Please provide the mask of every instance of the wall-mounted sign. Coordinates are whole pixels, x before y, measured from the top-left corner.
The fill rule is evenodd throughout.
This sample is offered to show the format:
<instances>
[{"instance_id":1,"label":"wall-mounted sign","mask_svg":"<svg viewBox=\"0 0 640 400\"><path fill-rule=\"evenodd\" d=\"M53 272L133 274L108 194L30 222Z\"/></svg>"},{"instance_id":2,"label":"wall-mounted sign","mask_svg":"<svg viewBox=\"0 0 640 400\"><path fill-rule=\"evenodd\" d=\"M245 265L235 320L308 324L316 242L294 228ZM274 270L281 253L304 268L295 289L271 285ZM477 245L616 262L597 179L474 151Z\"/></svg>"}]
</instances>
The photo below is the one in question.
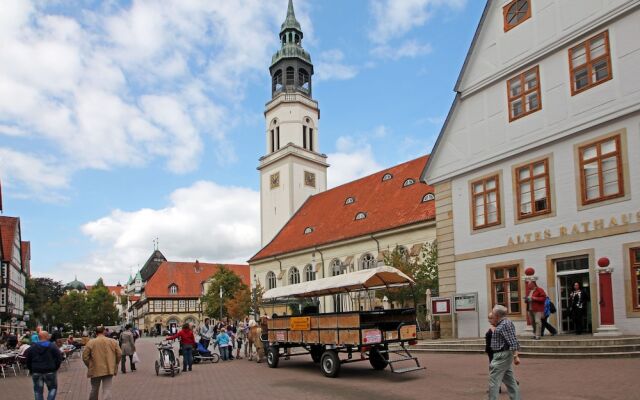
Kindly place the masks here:
<instances>
[{"instance_id":1,"label":"wall-mounted sign","mask_svg":"<svg viewBox=\"0 0 640 400\"><path fill-rule=\"evenodd\" d=\"M451 315L451 298L445 297L434 297L431 301L431 309L433 315Z\"/></svg>"},{"instance_id":2,"label":"wall-mounted sign","mask_svg":"<svg viewBox=\"0 0 640 400\"><path fill-rule=\"evenodd\" d=\"M456 312L473 311L477 311L477 293L462 293L454 295L454 307Z\"/></svg>"},{"instance_id":3,"label":"wall-mounted sign","mask_svg":"<svg viewBox=\"0 0 640 400\"><path fill-rule=\"evenodd\" d=\"M310 317L291 317L290 320L290 330L295 331L309 331L310 329Z\"/></svg>"}]
</instances>

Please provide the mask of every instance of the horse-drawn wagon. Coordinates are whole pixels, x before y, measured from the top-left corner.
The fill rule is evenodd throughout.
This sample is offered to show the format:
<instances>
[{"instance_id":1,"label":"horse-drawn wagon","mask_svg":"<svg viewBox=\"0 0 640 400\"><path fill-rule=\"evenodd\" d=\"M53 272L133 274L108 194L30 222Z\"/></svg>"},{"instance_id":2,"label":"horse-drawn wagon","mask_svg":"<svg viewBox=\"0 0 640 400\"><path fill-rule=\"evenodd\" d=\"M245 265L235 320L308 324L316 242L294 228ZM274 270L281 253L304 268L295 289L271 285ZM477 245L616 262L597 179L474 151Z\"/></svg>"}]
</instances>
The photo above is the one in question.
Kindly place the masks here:
<instances>
[{"instance_id":1,"label":"horse-drawn wagon","mask_svg":"<svg viewBox=\"0 0 640 400\"><path fill-rule=\"evenodd\" d=\"M400 309L379 309L323 313L319 313L317 307L306 307L298 316L274 315L268 321L268 337L267 360L269 367L277 368L281 358L305 355L309 354L315 363L320 363L323 374L328 377L336 377L339 373L342 364L368 360L374 369L381 370L389 366L393 373L402 373L426 369L421 367L417 358L412 356L405 345L415 344L417 334L416 313L414 308ZM411 278L395 268L384 266L376 268L272 289L263 294L263 302L288 302L324 296L338 296L374 290L391 289L413 285ZM408 367L398 368L398 363L411 363ZM305 349L292 352L292 348Z\"/></svg>"}]
</instances>

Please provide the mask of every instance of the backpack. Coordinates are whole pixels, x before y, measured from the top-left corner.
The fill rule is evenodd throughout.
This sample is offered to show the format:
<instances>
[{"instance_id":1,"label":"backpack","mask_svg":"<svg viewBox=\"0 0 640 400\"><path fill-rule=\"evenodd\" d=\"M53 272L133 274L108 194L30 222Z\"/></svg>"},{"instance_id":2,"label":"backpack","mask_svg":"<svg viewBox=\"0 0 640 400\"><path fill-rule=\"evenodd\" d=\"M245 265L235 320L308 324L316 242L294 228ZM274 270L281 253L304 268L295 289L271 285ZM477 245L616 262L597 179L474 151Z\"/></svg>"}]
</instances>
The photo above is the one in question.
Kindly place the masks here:
<instances>
[{"instance_id":1,"label":"backpack","mask_svg":"<svg viewBox=\"0 0 640 400\"><path fill-rule=\"evenodd\" d=\"M557 311L556 307L553 302L551 302L549 297L547 297L545 301L545 308L549 307L548 308L548 310L550 314L555 314Z\"/></svg>"}]
</instances>

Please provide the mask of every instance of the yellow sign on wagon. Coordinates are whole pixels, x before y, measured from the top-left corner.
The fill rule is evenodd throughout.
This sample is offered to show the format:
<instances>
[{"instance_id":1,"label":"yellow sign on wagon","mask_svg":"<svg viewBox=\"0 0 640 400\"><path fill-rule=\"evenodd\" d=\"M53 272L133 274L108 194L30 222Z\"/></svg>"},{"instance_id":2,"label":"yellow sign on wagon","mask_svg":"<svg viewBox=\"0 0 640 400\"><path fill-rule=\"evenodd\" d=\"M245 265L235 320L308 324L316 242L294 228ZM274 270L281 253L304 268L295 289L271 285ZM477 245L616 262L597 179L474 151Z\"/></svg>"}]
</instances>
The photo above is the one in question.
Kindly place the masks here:
<instances>
[{"instance_id":1,"label":"yellow sign on wagon","mask_svg":"<svg viewBox=\"0 0 640 400\"><path fill-rule=\"evenodd\" d=\"M309 331L310 329L310 317L291 317L290 320L290 330L297 331Z\"/></svg>"}]
</instances>

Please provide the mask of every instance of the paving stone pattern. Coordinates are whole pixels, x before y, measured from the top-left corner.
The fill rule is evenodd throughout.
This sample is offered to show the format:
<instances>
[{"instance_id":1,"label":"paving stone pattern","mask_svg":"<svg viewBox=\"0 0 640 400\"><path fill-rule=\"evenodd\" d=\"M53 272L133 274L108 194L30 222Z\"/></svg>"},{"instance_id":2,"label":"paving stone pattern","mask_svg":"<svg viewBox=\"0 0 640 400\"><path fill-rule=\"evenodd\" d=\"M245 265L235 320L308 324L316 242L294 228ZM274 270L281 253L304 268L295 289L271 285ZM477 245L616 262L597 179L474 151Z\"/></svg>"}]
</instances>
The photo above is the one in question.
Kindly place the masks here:
<instances>
[{"instance_id":1,"label":"paving stone pattern","mask_svg":"<svg viewBox=\"0 0 640 400\"><path fill-rule=\"evenodd\" d=\"M274 398L279 400L352 399L356 400L391 399L395 400L424 399L485 399L488 369L486 356L478 354L418 354L421 364L427 366L427 370L403 375L395 375L387 371L375 371L365 362L344 365L339 378L333 379L323 377L319 368L308 356L293 357L289 360L281 360L279 368L271 369L264 365L242 359L214 364L194 365L193 372L181 373L174 378L164 375L156 376L153 365L157 352L152 338L142 338L137 343L141 361L136 372L117 376L114 380L114 400L145 399L161 400L178 399L204 399ZM524 399L540 398L558 400L623 400L640 398L640 363L637 359L561 360L539 359L525 359L516 371ZM87 400L90 387L85 368L80 358L73 358L68 366L63 366L58 376L60 400ZM31 379L24 376L0 379L0 399L22 400L33 399ZM500 399L509 399L504 393Z\"/></svg>"}]
</instances>

